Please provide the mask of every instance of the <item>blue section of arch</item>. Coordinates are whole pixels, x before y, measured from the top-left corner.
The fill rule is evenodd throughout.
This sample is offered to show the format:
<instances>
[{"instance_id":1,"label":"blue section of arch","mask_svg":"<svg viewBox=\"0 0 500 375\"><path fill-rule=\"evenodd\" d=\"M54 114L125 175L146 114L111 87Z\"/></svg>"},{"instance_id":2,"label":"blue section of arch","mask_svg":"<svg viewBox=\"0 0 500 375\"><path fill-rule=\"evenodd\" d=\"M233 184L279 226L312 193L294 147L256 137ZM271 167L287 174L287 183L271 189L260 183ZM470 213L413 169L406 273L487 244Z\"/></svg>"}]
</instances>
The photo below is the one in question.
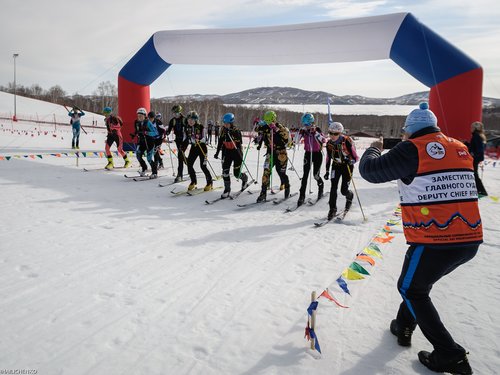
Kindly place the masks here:
<instances>
[{"instance_id":1,"label":"blue section of arch","mask_svg":"<svg viewBox=\"0 0 500 375\"><path fill-rule=\"evenodd\" d=\"M148 86L154 82L159 76L169 68L171 64L164 61L158 54L154 45L154 34L145 44L127 63L121 70L119 73L120 76L134 83L146 86Z\"/></svg>"},{"instance_id":2,"label":"blue section of arch","mask_svg":"<svg viewBox=\"0 0 500 375\"><path fill-rule=\"evenodd\" d=\"M415 78L427 86L432 87L442 82L466 72L479 68L480 65L426 26L420 23L410 12L403 21L397 33L391 48L390 57L393 61Z\"/></svg>"}]
</instances>

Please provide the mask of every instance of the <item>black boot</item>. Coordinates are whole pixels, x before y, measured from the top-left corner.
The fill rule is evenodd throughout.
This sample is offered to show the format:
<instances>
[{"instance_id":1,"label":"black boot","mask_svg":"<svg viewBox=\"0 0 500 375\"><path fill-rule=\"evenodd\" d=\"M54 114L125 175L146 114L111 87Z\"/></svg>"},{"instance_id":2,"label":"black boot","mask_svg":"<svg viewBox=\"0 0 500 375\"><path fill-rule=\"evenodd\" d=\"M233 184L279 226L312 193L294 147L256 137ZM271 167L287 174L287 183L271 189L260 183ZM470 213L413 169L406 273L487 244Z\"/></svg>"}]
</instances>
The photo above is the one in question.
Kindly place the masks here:
<instances>
[{"instance_id":1,"label":"black boot","mask_svg":"<svg viewBox=\"0 0 500 375\"><path fill-rule=\"evenodd\" d=\"M290 184L286 184L284 189L285 191L284 193L285 199L289 197L290 193Z\"/></svg>"},{"instance_id":2,"label":"black boot","mask_svg":"<svg viewBox=\"0 0 500 375\"><path fill-rule=\"evenodd\" d=\"M418 354L419 361L425 366L429 369L436 372L443 372L462 375L469 375L473 374L472 368L471 368L467 357L467 353L459 354L448 358L438 355L436 351L431 352L425 351L420 351Z\"/></svg>"},{"instance_id":3,"label":"black boot","mask_svg":"<svg viewBox=\"0 0 500 375\"><path fill-rule=\"evenodd\" d=\"M404 327L399 325L396 319L395 319L391 321L390 328L391 333L397 337L397 341L400 346L411 346L411 340L412 334L416 326L415 325L411 326Z\"/></svg>"},{"instance_id":4,"label":"black boot","mask_svg":"<svg viewBox=\"0 0 500 375\"><path fill-rule=\"evenodd\" d=\"M349 211L352 205L352 202L354 195L350 190L346 196L345 212Z\"/></svg>"},{"instance_id":5,"label":"black boot","mask_svg":"<svg viewBox=\"0 0 500 375\"><path fill-rule=\"evenodd\" d=\"M304 202L305 200L305 196L301 194L299 197L299 198L297 202L297 206L301 206Z\"/></svg>"},{"instance_id":6,"label":"black boot","mask_svg":"<svg viewBox=\"0 0 500 375\"><path fill-rule=\"evenodd\" d=\"M318 200L322 198L323 194L324 184L322 183L318 185L318 198L317 198Z\"/></svg>"},{"instance_id":7,"label":"black boot","mask_svg":"<svg viewBox=\"0 0 500 375\"><path fill-rule=\"evenodd\" d=\"M241 183L242 181L241 191L245 190L247 186L248 180L248 176L244 173L242 173L241 176Z\"/></svg>"},{"instance_id":8,"label":"black boot","mask_svg":"<svg viewBox=\"0 0 500 375\"><path fill-rule=\"evenodd\" d=\"M328 213L327 218L328 220L332 220L336 215L337 211L336 207L333 207L332 209L331 207Z\"/></svg>"},{"instance_id":9,"label":"black boot","mask_svg":"<svg viewBox=\"0 0 500 375\"><path fill-rule=\"evenodd\" d=\"M261 192L258 198L257 199L257 203L261 203L266 201L266 190L268 189L264 188L261 191Z\"/></svg>"},{"instance_id":10,"label":"black boot","mask_svg":"<svg viewBox=\"0 0 500 375\"><path fill-rule=\"evenodd\" d=\"M222 194L221 193L221 198L223 198L224 199L229 197L230 193L230 180L226 181L225 179L224 184L224 190Z\"/></svg>"}]
</instances>

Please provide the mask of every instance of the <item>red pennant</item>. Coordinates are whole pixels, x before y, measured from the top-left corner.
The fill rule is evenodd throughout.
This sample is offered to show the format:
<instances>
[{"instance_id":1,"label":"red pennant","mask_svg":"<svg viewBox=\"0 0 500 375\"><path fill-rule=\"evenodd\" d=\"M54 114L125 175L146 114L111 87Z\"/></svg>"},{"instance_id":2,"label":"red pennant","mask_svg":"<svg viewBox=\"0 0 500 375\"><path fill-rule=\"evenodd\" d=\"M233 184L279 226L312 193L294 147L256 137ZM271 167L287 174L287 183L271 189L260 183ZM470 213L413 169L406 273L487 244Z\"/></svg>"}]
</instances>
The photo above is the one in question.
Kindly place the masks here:
<instances>
[{"instance_id":1,"label":"red pennant","mask_svg":"<svg viewBox=\"0 0 500 375\"><path fill-rule=\"evenodd\" d=\"M332 301L340 307L345 308L350 308L341 304L329 294L329 293L327 289L320 294L318 298L320 297L324 297Z\"/></svg>"}]
</instances>

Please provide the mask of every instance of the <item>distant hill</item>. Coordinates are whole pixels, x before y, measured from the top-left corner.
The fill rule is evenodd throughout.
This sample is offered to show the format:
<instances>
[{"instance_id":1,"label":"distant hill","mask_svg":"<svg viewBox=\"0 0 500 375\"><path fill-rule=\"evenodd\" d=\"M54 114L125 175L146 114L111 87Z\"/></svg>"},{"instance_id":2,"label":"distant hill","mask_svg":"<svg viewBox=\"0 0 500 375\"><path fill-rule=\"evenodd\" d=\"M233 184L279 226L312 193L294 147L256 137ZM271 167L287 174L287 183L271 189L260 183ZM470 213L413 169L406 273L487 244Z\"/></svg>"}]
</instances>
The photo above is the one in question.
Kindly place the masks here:
<instances>
[{"instance_id":1,"label":"distant hill","mask_svg":"<svg viewBox=\"0 0 500 375\"><path fill-rule=\"evenodd\" d=\"M428 101L428 91L414 93L392 98L373 98L356 95L349 95L339 96L323 91L310 91L289 87L261 87L225 95L186 95L160 98L170 102L175 101L181 102L211 100L216 99L220 100L225 104L325 104L329 96L331 103L337 105L408 105L416 105L423 101ZM483 97L483 107L500 107L500 99Z\"/></svg>"}]
</instances>

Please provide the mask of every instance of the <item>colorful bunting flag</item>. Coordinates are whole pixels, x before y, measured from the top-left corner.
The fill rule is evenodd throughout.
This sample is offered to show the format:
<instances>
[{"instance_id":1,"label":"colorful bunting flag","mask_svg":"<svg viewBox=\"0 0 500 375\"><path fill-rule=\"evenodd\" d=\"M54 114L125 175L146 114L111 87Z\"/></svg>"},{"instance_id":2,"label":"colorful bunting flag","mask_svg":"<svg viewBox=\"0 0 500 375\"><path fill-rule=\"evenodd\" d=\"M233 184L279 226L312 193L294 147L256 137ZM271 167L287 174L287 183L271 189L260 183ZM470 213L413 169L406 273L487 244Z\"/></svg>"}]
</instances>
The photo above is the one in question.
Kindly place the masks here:
<instances>
[{"instance_id":1,"label":"colorful bunting flag","mask_svg":"<svg viewBox=\"0 0 500 375\"><path fill-rule=\"evenodd\" d=\"M364 261L368 263L373 266L375 265L375 261L370 257L368 255L360 254L358 255L357 255L355 259L358 260Z\"/></svg>"},{"instance_id":2,"label":"colorful bunting flag","mask_svg":"<svg viewBox=\"0 0 500 375\"><path fill-rule=\"evenodd\" d=\"M350 292L348 288L347 284L344 279L341 276L336 280L341 289L346 293L350 295Z\"/></svg>"},{"instance_id":3,"label":"colorful bunting flag","mask_svg":"<svg viewBox=\"0 0 500 375\"><path fill-rule=\"evenodd\" d=\"M347 268L342 272L342 276L346 279L351 280L360 280L365 278L363 275L349 268Z\"/></svg>"},{"instance_id":4,"label":"colorful bunting flag","mask_svg":"<svg viewBox=\"0 0 500 375\"><path fill-rule=\"evenodd\" d=\"M351 269L361 274L366 275L370 275L368 271L363 267L356 262L352 262L349 267Z\"/></svg>"},{"instance_id":5,"label":"colorful bunting flag","mask_svg":"<svg viewBox=\"0 0 500 375\"><path fill-rule=\"evenodd\" d=\"M350 308L347 306L345 306L341 304L334 298L330 295L328 289L326 289L319 295L318 299L319 297L323 297L326 298L333 302L338 306L344 308Z\"/></svg>"},{"instance_id":6,"label":"colorful bunting flag","mask_svg":"<svg viewBox=\"0 0 500 375\"><path fill-rule=\"evenodd\" d=\"M381 253L370 248L366 247L363 251L365 253L369 255L371 255L379 258L382 259L382 255Z\"/></svg>"}]
</instances>

